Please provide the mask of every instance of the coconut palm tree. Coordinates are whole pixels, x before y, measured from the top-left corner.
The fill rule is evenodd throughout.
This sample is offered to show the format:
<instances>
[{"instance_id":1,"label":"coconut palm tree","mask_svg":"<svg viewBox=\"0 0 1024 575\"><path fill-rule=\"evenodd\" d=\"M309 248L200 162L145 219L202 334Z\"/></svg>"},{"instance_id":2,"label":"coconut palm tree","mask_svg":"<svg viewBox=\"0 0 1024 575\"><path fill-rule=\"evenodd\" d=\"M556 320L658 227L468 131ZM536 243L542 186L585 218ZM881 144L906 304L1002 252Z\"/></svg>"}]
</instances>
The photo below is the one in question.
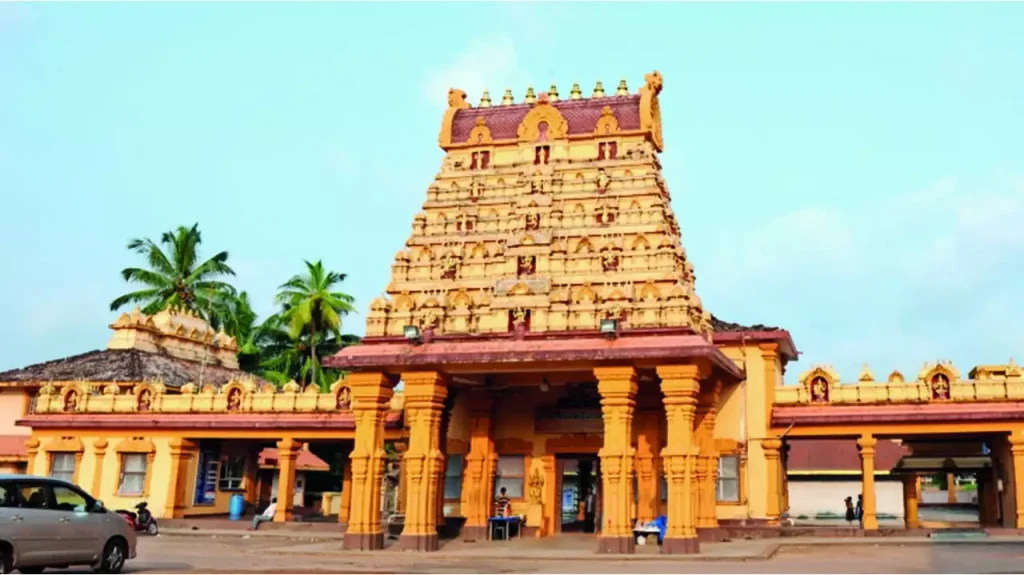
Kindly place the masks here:
<instances>
[{"instance_id":1,"label":"coconut palm tree","mask_svg":"<svg viewBox=\"0 0 1024 575\"><path fill-rule=\"evenodd\" d=\"M124 269L121 273L125 281L144 285L144 289L125 294L113 300L110 305L111 312L131 303L142 306L142 312L151 315L168 308L197 313L210 320L214 320L214 310L223 307L223 297L235 294L235 289L229 284L220 280L223 276L234 275L234 271L227 265L228 252L222 251L199 264L199 247L201 243L201 234L196 223L190 229L180 225L176 230L165 232L160 239L161 246L147 238L135 238L128 243L128 249L146 257L150 269L132 267Z\"/></svg>"},{"instance_id":2,"label":"coconut palm tree","mask_svg":"<svg viewBox=\"0 0 1024 575\"><path fill-rule=\"evenodd\" d=\"M317 373L321 371L317 357L317 345L325 345L332 337L340 344L343 337L341 333L342 317L355 310L353 296L340 291L334 291L338 285L345 280L346 274L325 270L320 260L313 263L305 261L306 275L296 275L280 286L275 301L282 306L281 321L287 324L289 334L293 340L299 341L303 335L309 355L308 367L305 371L311 384L317 379Z\"/></svg>"}]
</instances>

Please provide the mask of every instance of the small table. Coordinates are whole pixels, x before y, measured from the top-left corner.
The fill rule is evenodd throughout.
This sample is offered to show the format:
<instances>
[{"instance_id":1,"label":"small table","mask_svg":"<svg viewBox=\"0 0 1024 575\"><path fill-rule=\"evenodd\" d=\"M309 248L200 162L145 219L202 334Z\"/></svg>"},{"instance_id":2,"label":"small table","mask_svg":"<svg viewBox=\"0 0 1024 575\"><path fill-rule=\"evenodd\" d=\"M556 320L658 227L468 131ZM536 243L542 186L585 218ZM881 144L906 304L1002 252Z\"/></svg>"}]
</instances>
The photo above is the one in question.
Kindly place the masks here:
<instances>
[{"instance_id":1,"label":"small table","mask_svg":"<svg viewBox=\"0 0 1024 575\"><path fill-rule=\"evenodd\" d=\"M512 525L517 526L517 536L522 537L522 516L506 516L504 517L490 517L488 520L488 529L487 536L488 540L492 540L494 528L500 525L504 525L504 540L509 540Z\"/></svg>"},{"instance_id":2,"label":"small table","mask_svg":"<svg viewBox=\"0 0 1024 575\"><path fill-rule=\"evenodd\" d=\"M655 537L656 542L660 544L660 530L656 527L634 527L633 532L634 539L638 544L640 538L644 537L645 544L651 536Z\"/></svg>"}]
</instances>

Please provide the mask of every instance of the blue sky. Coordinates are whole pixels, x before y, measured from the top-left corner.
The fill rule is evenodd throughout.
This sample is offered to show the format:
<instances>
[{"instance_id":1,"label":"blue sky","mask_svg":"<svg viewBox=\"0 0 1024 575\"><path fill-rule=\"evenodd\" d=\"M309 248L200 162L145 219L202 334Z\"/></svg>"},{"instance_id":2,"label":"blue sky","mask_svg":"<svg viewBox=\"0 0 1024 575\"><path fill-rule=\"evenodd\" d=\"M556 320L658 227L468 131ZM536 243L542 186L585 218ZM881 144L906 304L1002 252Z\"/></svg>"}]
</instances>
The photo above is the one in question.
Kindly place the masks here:
<instances>
[{"instance_id":1,"label":"blue sky","mask_svg":"<svg viewBox=\"0 0 1024 575\"><path fill-rule=\"evenodd\" d=\"M696 267L698 292L710 310L725 320L786 326L805 355L787 374L788 381L814 363L831 363L850 381L866 361L880 378L895 368L913 374L927 360L950 358L961 368L1024 357L1024 79L1024 4L807 4L379 4L205 3L17 4L0 4L0 301L0 370L100 348L108 339L109 301L127 289L117 272L140 262L124 248L128 239L199 221L208 253L227 248L238 280L266 314L275 288L311 258L350 275L346 285L363 310L387 282L392 255L402 246L442 156L435 139L449 86L465 89L475 103L484 87L497 97L509 86L520 99L530 82L537 90L555 81L563 93L577 80L587 94L598 78L610 89L623 77L634 91L650 69L663 73L664 168L687 250ZM350 331L362 333L363 315L348 319Z\"/></svg>"}]
</instances>

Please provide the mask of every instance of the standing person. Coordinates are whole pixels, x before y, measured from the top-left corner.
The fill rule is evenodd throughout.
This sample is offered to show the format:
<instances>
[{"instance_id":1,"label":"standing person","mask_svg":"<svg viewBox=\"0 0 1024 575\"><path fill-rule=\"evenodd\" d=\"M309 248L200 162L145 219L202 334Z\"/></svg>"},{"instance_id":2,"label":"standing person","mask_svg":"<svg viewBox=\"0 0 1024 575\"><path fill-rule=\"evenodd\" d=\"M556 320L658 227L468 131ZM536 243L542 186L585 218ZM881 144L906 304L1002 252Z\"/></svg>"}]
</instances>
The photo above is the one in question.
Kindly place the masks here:
<instances>
[{"instance_id":1,"label":"standing person","mask_svg":"<svg viewBox=\"0 0 1024 575\"><path fill-rule=\"evenodd\" d=\"M495 517L504 517L509 515L510 509L510 500L507 494L506 487L501 487L499 493L499 494L495 501Z\"/></svg>"},{"instance_id":2,"label":"standing person","mask_svg":"<svg viewBox=\"0 0 1024 575\"><path fill-rule=\"evenodd\" d=\"M254 516L252 524L252 530L258 530L259 523L266 522L273 522L275 513L276 513L277 499L273 497L271 504L265 509L261 515Z\"/></svg>"},{"instance_id":3,"label":"standing person","mask_svg":"<svg viewBox=\"0 0 1024 575\"><path fill-rule=\"evenodd\" d=\"M849 525L856 519L856 515L853 503L852 497L847 496L844 501L846 510L845 511L845 518Z\"/></svg>"},{"instance_id":4,"label":"standing person","mask_svg":"<svg viewBox=\"0 0 1024 575\"><path fill-rule=\"evenodd\" d=\"M595 529L596 505L596 497L591 487L587 487L584 498L584 533L594 533Z\"/></svg>"},{"instance_id":5,"label":"standing person","mask_svg":"<svg viewBox=\"0 0 1024 575\"><path fill-rule=\"evenodd\" d=\"M862 494L859 494L857 499L856 510L855 514L861 528L863 528L863 498Z\"/></svg>"}]
</instances>

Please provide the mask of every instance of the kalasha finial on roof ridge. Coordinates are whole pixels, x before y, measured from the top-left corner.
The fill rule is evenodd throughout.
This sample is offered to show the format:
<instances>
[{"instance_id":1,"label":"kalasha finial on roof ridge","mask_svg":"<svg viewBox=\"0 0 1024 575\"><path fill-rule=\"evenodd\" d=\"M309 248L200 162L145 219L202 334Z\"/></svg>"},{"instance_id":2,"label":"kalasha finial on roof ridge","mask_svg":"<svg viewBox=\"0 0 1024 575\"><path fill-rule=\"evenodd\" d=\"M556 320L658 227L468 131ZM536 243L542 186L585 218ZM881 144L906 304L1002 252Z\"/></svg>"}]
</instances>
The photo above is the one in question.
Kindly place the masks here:
<instances>
[{"instance_id":1,"label":"kalasha finial on roof ridge","mask_svg":"<svg viewBox=\"0 0 1024 575\"><path fill-rule=\"evenodd\" d=\"M598 80L595 85L592 95L592 99L593 98L605 97L605 93L602 82Z\"/></svg>"},{"instance_id":2,"label":"kalasha finial on roof ridge","mask_svg":"<svg viewBox=\"0 0 1024 575\"><path fill-rule=\"evenodd\" d=\"M626 79L621 79L618 85L616 92L616 96L624 96L629 95Z\"/></svg>"},{"instance_id":3,"label":"kalasha finial on roof ridge","mask_svg":"<svg viewBox=\"0 0 1024 575\"><path fill-rule=\"evenodd\" d=\"M525 93L524 103L529 104L534 104L536 101L536 96L532 85L528 86L526 94Z\"/></svg>"},{"instance_id":4,"label":"kalasha finial on roof ridge","mask_svg":"<svg viewBox=\"0 0 1024 575\"><path fill-rule=\"evenodd\" d=\"M507 88L503 96L501 104L505 106L514 104L514 101L511 89Z\"/></svg>"},{"instance_id":5,"label":"kalasha finial on roof ridge","mask_svg":"<svg viewBox=\"0 0 1024 575\"><path fill-rule=\"evenodd\" d=\"M552 83L548 91L548 95L549 101L553 102L557 102L559 98L559 94L555 83Z\"/></svg>"},{"instance_id":6,"label":"kalasha finial on roof ridge","mask_svg":"<svg viewBox=\"0 0 1024 575\"><path fill-rule=\"evenodd\" d=\"M478 107L482 108L486 108L491 107L491 101L490 96L488 90L484 90Z\"/></svg>"},{"instance_id":7,"label":"kalasha finial on roof ridge","mask_svg":"<svg viewBox=\"0 0 1024 575\"><path fill-rule=\"evenodd\" d=\"M570 100L578 100L582 98L582 93L578 82L574 82L572 88L570 92Z\"/></svg>"}]
</instances>

